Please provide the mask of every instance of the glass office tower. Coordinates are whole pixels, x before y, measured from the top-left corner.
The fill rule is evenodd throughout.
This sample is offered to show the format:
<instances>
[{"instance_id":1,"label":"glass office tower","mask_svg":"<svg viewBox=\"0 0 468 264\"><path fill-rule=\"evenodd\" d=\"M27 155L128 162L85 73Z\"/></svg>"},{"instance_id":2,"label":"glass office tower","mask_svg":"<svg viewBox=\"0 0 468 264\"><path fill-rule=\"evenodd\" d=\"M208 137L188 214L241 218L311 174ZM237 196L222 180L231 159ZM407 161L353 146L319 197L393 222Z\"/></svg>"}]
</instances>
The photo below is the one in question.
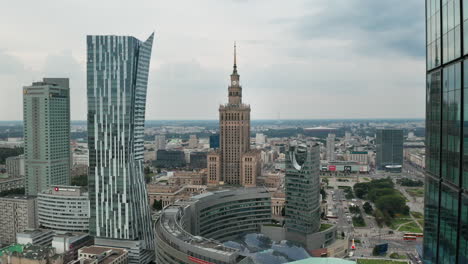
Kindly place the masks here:
<instances>
[{"instance_id":1,"label":"glass office tower","mask_svg":"<svg viewBox=\"0 0 468 264\"><path fill-rule=\"evenodd\" d=\"M401 171L401 167L403 164L403 130L399 129L378 129L376 132L376 167L381 170L391 170L388 168L392 167L394 170Z\"/></svg>"},{"instance_id":2,"label":"glass office tower","mask_svg":"<svg viewBox=\"0 0 468 264\"><path fill-rule=\"evenodd\" d=\"M305 236L316 232L320 229L320 155L319 145L308 146L305 144L293 144L289 148L286 157L286 164L285 187L286 195L285 218L285 225L288 231L296 232Z\"/></svg>"},{"instance_id":3,"label":"glass office tower","mask_svg":"<svg viewBox=\"0 0 468 264\"><path fill-rule=\"evenodd\" d=\"M103 242L99 240L99 244L118 245L112 243L112 240L123 240L132 241L129 256L130 263L144 263L149 261L147 257L149 251L154 250L154 235L152 229L150 214L143 172L143 163L144 147L143 142L147 83L153 39L153 33L144 43L133 37L127 36L87 36L87 85L88 107L89 186L90 208L90 233L97 238L110 239Z\"/></svg>"},{"instance_id":4,"label":"glass office tower","mask_svg":"<svg viewBox=\"0 0 468 264\"><path fill-rule=\"evenodd\" d=\"M464 34L468 29L468 0L426 0L426 48L427 53L426 106L426 175L425 198L425 221L423 251L425 263L468 263L468 104L468 90L468 32Z\"/></svg>"}]
</instances>

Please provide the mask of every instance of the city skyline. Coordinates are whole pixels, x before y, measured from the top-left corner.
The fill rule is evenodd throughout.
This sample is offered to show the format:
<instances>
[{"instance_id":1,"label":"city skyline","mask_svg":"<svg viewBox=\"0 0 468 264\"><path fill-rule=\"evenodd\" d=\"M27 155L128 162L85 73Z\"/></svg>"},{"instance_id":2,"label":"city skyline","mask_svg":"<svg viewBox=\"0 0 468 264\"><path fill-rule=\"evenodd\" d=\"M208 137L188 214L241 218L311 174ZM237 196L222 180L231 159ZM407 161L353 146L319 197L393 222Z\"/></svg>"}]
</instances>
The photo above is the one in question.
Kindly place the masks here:
<instances>
[{"instance_id":1,"label":"city skyline","mask_svg":"<svg viewBox=\"0 0 468 264\"><path fill-rule=\"evenodd\" d=\"M144 36L155 29L157 37L154 42L158 49L151 62L147 114L148 120L216 119L217 112L213 107L224 101L228 80L222 77L229 72L230 52L233 41L237 42L243 80L246 84L245 101L257 107L252 112L252 119L281 119L350 118L422 118L424 114L424 80L411 77L424 71L424 36L423 3L411 0L408 8L401 10L392 4L356 1L352 12L347 12L351 3L340 6L324 1L314 1L313 5L297 1L283 8L279 2L265 3L258 1L230 1L222 4L213 2L208 10L187 1L184 11L169 3L143 3L114 10L114 15L102 21L95 10L86 10L87 3L59 4L55 7L65 10L73 8L75 12L62 19L63 13L41 18L45 25L52 26L53 30L46 31L44 26L28 23L29 28L24 27L26 22L14 23L8 22L9 14L15 14L16 21L28 21L39 13L17 12L24 9L19 2L6 7L0 22L10 26L0 52L0 81L4 95L0 100L0 120L22 120L22 110L14 107L21 99L20 86L44 76L62 76L70 78L72 120L86 120L85 89L85 58L83 37L87 34L107 34ZM388 10L389 14L404 19L405 29L400 28L402 22L385 22L372 13L379 9ZM127 9L139 12L141 20L124 24L116 19ZM22 38L28 33L30 38L42 34L41 42L31 45ZM76 27L74 22L85 14L89 22ZM340 30L337 24L339 17L350 22ZM34 2L30 10L42 11L47 4L36 6ZM284 100L288 91L302 95ZM422 10L416 16L406 9ZM267 6L271 7L269 12L258 12ZM100 3L96 7L104 8L107 3ZM295 101L295 105L287 107L291 100ZM358 6L369 5L367 9Z\"/></svg>"}]
</instances>

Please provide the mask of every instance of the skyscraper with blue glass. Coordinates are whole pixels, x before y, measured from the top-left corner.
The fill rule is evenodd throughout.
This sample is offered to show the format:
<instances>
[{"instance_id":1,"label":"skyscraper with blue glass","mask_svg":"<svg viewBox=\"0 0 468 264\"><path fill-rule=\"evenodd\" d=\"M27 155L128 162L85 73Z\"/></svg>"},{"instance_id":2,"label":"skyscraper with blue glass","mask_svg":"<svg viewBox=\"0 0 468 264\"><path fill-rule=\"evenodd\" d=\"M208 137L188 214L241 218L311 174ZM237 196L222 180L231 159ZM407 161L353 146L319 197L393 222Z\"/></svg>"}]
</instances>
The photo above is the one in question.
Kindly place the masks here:
<instances>
[{"instance_id":1,"label":"skyscraper with blue glass","mask_svg":"<svg viewBox=\"0 0 468 264\"><path fill-rule=\"evenodd\" d=\"M91 213L90 226L90 233L96 237L96 244L125 247L129 249L129 263L146 263L152 260L154 245L154 238L143 172L143 160L144 148L143 141L147 84L154 33L146 41L142 42L131 36L87 36L87 85L88 109L89 185L90 208Z\"/></svg>"},{"instance_id":2,"label":"skyscraper with blue glass","mask_svg":"<svg viewBox=\"0 0 468 264\"><path fill-rule=\"evenodd\" d=\"M426 174L425 197L425 220L423 250L425 263L468 263L468 55L468 33L464 34L468 29L468 0L426 0L426 49L427 53L426 96Z\"/></svg>"}]
</instances>

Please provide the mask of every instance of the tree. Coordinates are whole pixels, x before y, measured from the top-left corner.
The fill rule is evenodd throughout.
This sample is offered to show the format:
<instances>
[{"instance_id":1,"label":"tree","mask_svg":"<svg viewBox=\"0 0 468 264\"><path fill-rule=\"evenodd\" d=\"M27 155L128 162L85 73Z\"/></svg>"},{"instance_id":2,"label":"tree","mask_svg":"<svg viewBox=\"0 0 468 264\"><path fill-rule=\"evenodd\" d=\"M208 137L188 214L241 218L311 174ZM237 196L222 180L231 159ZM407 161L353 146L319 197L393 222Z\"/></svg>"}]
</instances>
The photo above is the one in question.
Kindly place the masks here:
<instances>
[{"instance_id":1,"label":"tree","mask_svg":"<svg viewBox=\"0 0 468 264\"><path fill-rule=\"evenodd\" d=\"M145 174L145 183L147 184L151 182L152 178L153 177L149 174Z\"/></svg>"},{"instance_id":2,"label":"tree","mask_svg":"<svg viewBox=\"0 0 468 264\"><path fill-rule=\"evenodd\" d=\"M366 202L363 204L363 208L366 214L370 214L369 215L373 213L373 209L372 205L368 202Z\"/></svg>"},{"instance_id":3,"label":"tree","mask_svg":"<svg viewBox=\"0 0 468 264\"><path fill-rule=\"evenodd\" d=\"M378 198L385 195L392 195L396 194L396 193L395 189L391 188L376 188L370 190L367 195L367 199L373 202L375 202L377 199Z\"/></svg>"},{"instance_id":4,"label":"tree","mask_svg":"<svg viewBox=\"0 0 468 264\"><path fill-rule=\"evenodd\" d=\"M356 197L363 199L367 194L369 190L369 184L367 183L356 183L353 188L355 193Z\"/></svg>"},{"instance_id":5,"label":"tree","mask_svg":"<svg viewBox=\"0 0 468 264\"><path fill-rule=\"evenodd\" d=\"M149 167L145 167L144 169L144 173L146 174L150 174L151 172L150 168Z\"/></svg>"},{"instance_id":6,"label":"tree","mask_svg":"<svg viewBox=\"0 0 468 264\"><path fill-rule=\"evenodd\" d=\"M398 213L405 214L406 210L406 203L405 198L400 195L394 194L390 195L385 195L378 198L377 199L375 203L376 207L380 209L383 213L387 212L391 217Z\"/></svg>"},{"instance_id":7,"label":"tree","mask_svg":"<svg viewBox=\"0 0 468 264\"><path fill-rule=\"evenodd\" d=\"M87 186L88 184L88 176L86 175L80 175L71 178L71 185L76 186Z\"/></svg>"},{"instance_id":8,"label":"tree","mask_svg":"<svg viewBox=\"0 0 468 264\"><path fill-rule=\"evenodd\" d=\"M284 216L285 216L285 207L283 207L281 211L281 215Z\"/></svg>"},{"instance_id":9,"label":"tree","mask_svg":"<svg viewBox=\"0 0 468 264\"><path fill-rule=\"evenodd\" d=\"M162 210L163 206L162 204L162 200L159 200L155 199L153 204L153 208L158 211Z\"/></svg>"},{"instance_id":10,"label":"tree","mask_svg":"<svg viewBox=\"0 0 468 264\"><path fill-rule=\"evenodd\" d=\"M325 188L321 188L320 193L322 196L322 200L326 200L327 196L327 194L325 190L323 189Z\"/></svg>"},{"instance_id":11,"label":"tree","mask_svg":"<svg viewBox=\"0 0 468 264\"><path fill-rule=\"evenodd\" d=\"M373 256L379 256L380 254L378 246L376 246L378 245L374 246L372 253Z\"/></svg>"}]
</instances>

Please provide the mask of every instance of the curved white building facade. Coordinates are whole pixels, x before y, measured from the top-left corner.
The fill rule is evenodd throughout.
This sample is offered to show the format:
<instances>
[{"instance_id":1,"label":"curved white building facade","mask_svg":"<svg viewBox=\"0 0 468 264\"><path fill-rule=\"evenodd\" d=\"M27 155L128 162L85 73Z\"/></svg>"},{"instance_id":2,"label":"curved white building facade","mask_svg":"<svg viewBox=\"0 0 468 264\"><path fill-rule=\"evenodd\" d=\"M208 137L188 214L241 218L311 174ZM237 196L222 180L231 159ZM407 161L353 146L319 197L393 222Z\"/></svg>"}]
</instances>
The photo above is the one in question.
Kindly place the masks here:
<instances>
[{"instance_id":1,"label":"curved white building facade","mask_svg":"<svg viewBox=\"0 0 468 264\"><path fill-rule=\"evenodd\" d=\"M80 187L76 186L54 186L50 189L38 194L37 201L37 206L38 220L40 227L58 231L77 232L89 232L90 205L89 198L87 193L83 193Z\"/></svg>"}]
</instances>

